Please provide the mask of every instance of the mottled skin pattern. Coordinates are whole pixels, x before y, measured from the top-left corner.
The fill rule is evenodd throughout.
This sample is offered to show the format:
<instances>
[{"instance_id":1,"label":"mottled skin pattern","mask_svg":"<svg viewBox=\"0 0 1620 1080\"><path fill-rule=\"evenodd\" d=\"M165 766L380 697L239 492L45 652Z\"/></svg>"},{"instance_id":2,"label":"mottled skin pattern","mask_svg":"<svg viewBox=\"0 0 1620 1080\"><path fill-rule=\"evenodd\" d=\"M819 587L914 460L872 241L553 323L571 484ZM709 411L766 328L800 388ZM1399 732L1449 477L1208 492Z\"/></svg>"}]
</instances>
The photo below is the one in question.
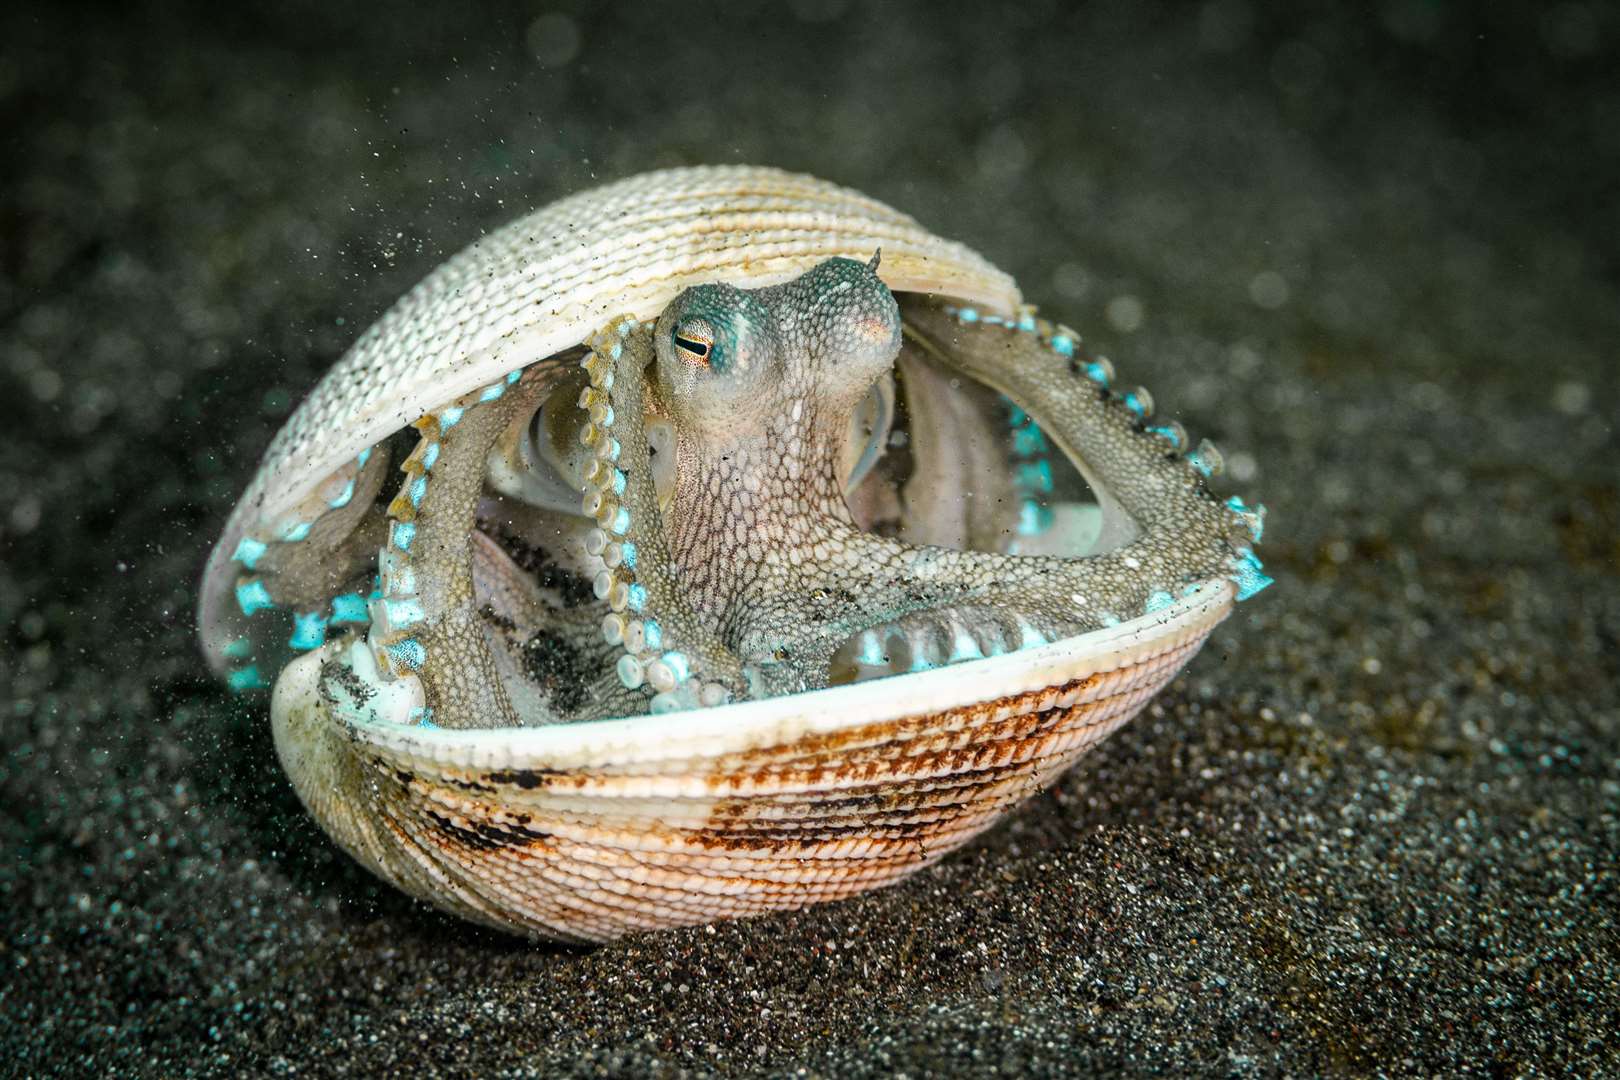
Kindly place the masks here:
<instances>
[{"instance_id":1,"label":"mottled skin pattern","mask_svg":"<svg viewBox=\"0 0 1620 1080\"><path fill-rule=\"evenodd\" d=\"M851 622L874 621L844 597L845 590L870 585L873 567L863 565L870 540L856 528L846 504L838 464L852 413L875 380L892 366L901 339L898 306L871 266L836 258L784 286L749 292L720 284L689 289L668 308L654 329L657 395L677 428L675 494L666 527L682 585L708 624L750 663L792 663L806 683L817 681L803 666L828 656ZM697 338L712 343L701 358L677 343Z\"/></svg>"}]
</instances>

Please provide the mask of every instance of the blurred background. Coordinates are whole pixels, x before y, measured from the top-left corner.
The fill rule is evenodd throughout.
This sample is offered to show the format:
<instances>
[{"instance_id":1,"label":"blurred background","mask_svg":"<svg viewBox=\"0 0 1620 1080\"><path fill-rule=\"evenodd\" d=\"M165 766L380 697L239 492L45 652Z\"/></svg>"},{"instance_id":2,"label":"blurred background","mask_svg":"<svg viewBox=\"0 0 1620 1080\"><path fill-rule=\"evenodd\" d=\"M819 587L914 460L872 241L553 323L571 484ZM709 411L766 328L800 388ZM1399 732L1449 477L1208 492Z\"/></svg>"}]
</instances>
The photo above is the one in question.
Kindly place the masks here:
<instances>
[{"instance_id":1,"label":"blurred background","mask_svg":"<svg viewBox=\"0 0 1620 1080\"><path fill-rule=\"evenodd\" d=\"M0 1038L21 1073L73 1068L157 1073L381 1069L872 1073L955 1071L1593 1072L1619 1003L1616 866L1620 859L1620 503L1615 426L1620 304L1620 9L1598 2L919 4L794 0L732 4L10 5L0 23L0 868ZM774 163L858 187L987 254L1186 425L1226 453L1229 489L1271 507L1263 556L1280 585L1248 604L1155 706L1016 818L962 854L892 891L803 913L576 952L538 949L454 923L371 881L307 822L273 759L263 698L231 699L205 675L191 626L201 560L276 427L360 331L430 268L486 231L563 194L645 169L700 161Z\"/></svg>"}]
</instances>

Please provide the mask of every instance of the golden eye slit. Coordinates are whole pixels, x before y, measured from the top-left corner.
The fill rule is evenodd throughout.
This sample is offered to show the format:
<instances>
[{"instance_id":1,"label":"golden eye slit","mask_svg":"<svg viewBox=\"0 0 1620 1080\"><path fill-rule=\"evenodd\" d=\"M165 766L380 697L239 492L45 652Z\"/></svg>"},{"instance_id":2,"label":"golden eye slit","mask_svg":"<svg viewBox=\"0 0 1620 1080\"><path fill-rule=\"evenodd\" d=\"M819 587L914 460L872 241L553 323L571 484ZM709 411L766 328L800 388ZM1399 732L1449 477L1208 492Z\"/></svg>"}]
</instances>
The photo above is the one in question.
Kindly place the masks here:
<instances>
[{"instance_id":1,"label":"golden eye slit","mask_svg":"<svg viewBox=\"0 0 1620 1080\"><path fill-rule=\"evenodd\" d=\"M713 342L712 334L703 328L688 324L677 328L673 335L673 342L688 363L708 365Z\"/></svg>"}]
</instances>

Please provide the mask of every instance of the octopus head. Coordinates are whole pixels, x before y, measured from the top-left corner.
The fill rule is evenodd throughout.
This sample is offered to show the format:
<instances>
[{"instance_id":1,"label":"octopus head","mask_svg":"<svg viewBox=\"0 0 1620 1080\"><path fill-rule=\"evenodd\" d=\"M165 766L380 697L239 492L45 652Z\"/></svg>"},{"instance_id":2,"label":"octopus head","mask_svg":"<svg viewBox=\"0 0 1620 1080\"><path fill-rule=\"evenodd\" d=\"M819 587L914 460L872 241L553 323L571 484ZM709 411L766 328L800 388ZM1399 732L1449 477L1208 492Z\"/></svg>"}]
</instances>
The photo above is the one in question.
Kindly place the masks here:
<instances>
[{"instance_id":1,"label":"octopus head","mask_svg":"<svg viewBox=\"0 0 1620 1080\"><path fill-rule=\"evenodd\" d=\"M684 435L732 440L757 433L784 415L794 425L809 415L835 426L848 417L878 378L892 369L901 344L901 322L897 301L877 275L877 256L867 263L845 258L830 259L786 284L749 291L718 282L688 288L667 307L654 328L658 395Z\"/></svg>"}]
</instances>

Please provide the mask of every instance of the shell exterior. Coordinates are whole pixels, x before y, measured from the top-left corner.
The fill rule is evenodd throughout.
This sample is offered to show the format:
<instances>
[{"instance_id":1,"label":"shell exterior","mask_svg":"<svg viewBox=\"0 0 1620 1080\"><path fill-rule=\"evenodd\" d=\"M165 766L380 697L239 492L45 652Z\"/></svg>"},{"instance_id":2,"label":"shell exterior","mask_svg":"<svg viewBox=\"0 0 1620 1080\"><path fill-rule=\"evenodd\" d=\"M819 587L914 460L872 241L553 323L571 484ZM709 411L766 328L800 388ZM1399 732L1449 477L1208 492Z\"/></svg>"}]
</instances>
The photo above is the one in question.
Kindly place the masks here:
<instances>
[{"instance_id":1,"label":"shell exterior","mask_svg":"<svg viewBox=\"0 0 1620 1080\"><path fill-rule=\"evenodd\" d=\"M888 883L943 857L1056 776L1139 709L1177 673L1231 608L1238 590L1218 576L1145 614L1114 626L996 658L804 694L675 713L575 724L495 730L440 730L341 712L321 692L322 666L345 655L346 643L336 639L286 665L271 707L278 753L306 807L347 852L401 889L466 918L535 937L585 940L801 906ZM1013 280L976 254L864 195L812 178L756 167L707 167L651 173L567 198L483 238L433 272L358 340L277 435L209 561L198 626L211 664L222 672L243 625L232 596L238 543L306 500L335 469L446 402L580 343L616 313L649 319L686 286L720 279L751 289L788 280L832 255L864 257L881 247L883 280L896 292L930 293L1011 317L1022 301Z\"/></svg>"}]
</instances>

